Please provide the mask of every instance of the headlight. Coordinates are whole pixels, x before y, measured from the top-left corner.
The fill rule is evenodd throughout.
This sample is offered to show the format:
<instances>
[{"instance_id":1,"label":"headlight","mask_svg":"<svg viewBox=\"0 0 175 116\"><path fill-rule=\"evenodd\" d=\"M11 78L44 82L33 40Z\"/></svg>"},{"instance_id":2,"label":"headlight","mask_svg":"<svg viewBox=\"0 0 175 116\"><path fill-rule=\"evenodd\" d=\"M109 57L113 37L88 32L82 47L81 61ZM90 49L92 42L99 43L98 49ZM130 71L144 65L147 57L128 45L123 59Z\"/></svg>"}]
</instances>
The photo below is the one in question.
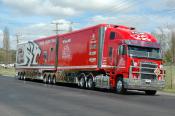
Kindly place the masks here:
<instances>
[{"instance_id":1,"label":"headlight","mask_svg":"<svg viewBox=\"0 0 175 116\"><path fill-rule=\"evenodd\" d=\"M138 65L138 63L133 60L132 59L131 64L132 66L137 67Z\"/></svg>"},{"instance_id":2,"label":"headlight","mask_svg":"<svg viewBox=\"0 0 175 116\"><path fill-rule=\"evenodd\" d=\"M160 65L160 69L163 69L163 65Z\"/></svg>"},{"instance_id":3,"label":"headlight","mask_svg":"<svg viewBox=\"0 0 175 116\"><path fill-rule=\"evenodd\" d=\"M138 65L138 63L136 62L134 62L134 66L137 67Z\"/></svg>"}]
</instances>

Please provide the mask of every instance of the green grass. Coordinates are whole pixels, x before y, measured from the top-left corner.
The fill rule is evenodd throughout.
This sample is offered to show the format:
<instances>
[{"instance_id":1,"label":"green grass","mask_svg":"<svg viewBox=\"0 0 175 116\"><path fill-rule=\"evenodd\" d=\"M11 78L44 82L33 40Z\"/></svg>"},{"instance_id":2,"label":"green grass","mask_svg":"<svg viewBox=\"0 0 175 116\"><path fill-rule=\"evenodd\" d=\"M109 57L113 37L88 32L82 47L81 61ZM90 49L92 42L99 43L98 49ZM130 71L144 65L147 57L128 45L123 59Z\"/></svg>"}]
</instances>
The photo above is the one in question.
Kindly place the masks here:
<instances>
[{"instance_id":1,"label":"green grass","mask_svg":"<svg viewBox=\"0 0 175 116\"><path fill-rule=\"evenodd\" d=\"M162 91L170 93L175 93L175 89L163 89Z\"/></svg>"},{"instance_id":2,"label":"green grass","mask_svg":"<svg viewBox=\"0 0 175 116\"><path fill-rule=\"evenodd\" d=\"M166 86L165 89L175 89L175 66L165 66L166 72L165 78L166 82Z\"/></svg>"},{"instance_id":3,"label":"green grass","mask_svg":"<svg viewBox=\"0 0 175 116\"><path fill-rule=\"evenodd\" d=\"M0 75L5 76L9 76L14 77L16 73L14 68L5 68L7 69L3 68L0 67Z\"/></svg>"},{"instance_id":4,"label":"green grass","mask_svg":"<svg viewBox=\"0 0 175 116\"><path fill-rule=\"evenodd\" d=\"M166 83L165 87L162 91L166 92L175 93L175 66L164 66L166 71L165 78Z\"/></svg>"}]
</instances>

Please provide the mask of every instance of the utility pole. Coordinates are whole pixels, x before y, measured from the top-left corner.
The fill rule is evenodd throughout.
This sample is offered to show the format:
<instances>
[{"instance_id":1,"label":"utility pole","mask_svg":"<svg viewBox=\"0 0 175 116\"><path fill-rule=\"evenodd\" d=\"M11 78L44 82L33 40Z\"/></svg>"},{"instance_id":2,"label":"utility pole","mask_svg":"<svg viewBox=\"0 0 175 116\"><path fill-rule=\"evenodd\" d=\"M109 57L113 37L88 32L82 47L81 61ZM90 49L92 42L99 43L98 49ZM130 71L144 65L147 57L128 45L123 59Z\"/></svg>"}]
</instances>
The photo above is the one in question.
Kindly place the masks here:
<instances>
[{"instance_id":1,"label":"utility pole","mask_svg":"<svg viewBox=\"0 0 175 116\"><path fill-rule=\"evenodd\" d=\"M50 24L54 24L55 26L55 30L54 30L56 34L56 49L55 47L56 51L55 49L56 54L55 63L55 68L57 68L58 64L58 57L59 53L58 55L59 43L59 31L65 31L63 30L59 30L59 25L65 24L63 23L58 22L54 22Z\"/></svg>"},{"instance_id":2,"label":"utility pole","mask_svg":"<svg viewBox=\"0 0 175 116\"><path fill-rule=\"evenodd\" d=\"M69 25L69 30L67 31L72 32L73 31L72 24L73 26L74 22L70 22Z\"/></svg>"},{"instance_id":3,"label":"utility pole","mask_svg":"<svg viewBox=\"0 0 175 116\"><path fill-rule=\"evenodd\" d=\"M60 30L59 27L59 25L63 25L64 23L57 22L52 22L54 23L50 23L55 25L55 30L54 30L56 33L57 36L59 33L59 31L63 31L65 30Z\"/></svg>"},{"instance_id":4,"label":"utility pole","mask_svg":"<svg viewBox=\"0 0 175 116\"><path fill-rule=\"evenodd\" d=\"M16 35L16 44L20 43L19 42L19 36L22 36L18 33L16 33L15 37Z\"/></svg>"},{"instance_id":5,"label":"utility pole","mask_svg":"<svg viewBox=\"0 0 175 116\"><path fill-rule=\"evenodd\" d=\"M72 22L72 20L69 24L69 30L67 31L72 32L73 30L72 25L75 24L76 24L76 22Z\"/></svg>"}]
</instances>

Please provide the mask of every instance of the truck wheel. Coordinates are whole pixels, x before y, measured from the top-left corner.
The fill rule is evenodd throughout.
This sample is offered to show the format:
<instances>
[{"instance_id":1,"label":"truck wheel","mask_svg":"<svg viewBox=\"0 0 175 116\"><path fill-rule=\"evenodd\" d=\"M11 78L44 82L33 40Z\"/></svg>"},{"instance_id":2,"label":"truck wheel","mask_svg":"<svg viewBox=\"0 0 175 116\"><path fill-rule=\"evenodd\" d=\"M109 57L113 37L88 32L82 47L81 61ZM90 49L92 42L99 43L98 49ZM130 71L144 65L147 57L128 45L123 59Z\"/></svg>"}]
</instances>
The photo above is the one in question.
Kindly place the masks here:
<instances>
[{"instance_id":1,"label":"truck wheel","mask_svg":"<svg viewBox=\"0 0 175 116\"><path fill-rule=\"evenodd\" d=\"M18 80L21 80L21 73L19 71L17 76Z\"/></svg>"},{"instance_id":2,"label":"truck wheel","mask_svg":"<svg viewBox=\"0 0 175 116\"><path fill-rule=\"evenodd\" d=\"M52 82L51 77L49 74L47 78L48 84L51 84L51 80Z\"/></svg>"},{"instance_id":3,"label":"truck wheel","mask_svg":"<svg viewBox=\"0 0 175 116\"><path fill-rule=\"evenodd\" d=\"M121 94L125 94L127 90L124 88L123 79L124 78L120 77L117 79L116 86L116 93Z\"/></svg>"},{"instance_id":4,"label":"truck wheel","mask_svg":"<svg viewBox=\"0 0 175 116\"><path fill-rule=\"evenodd\" d=\"M89 89L93 89L94 87L94 83L92 78L89 78L87 84Z\"/></svg>"},{"instance_id":5,"label":"truck wheel","mask_svg":"<svg viewBox=\"0 0 175 116\"><path fill-rule=\"evenodd\" d=\"M43 78L43 83L47 84L47 75L45 74Z\"/></svg>"},{"instance_id":6,"label":"truck wheel","mask_svg":"<svg viewBox=\"0 0 175 116\"><path fill-rule=\"evenodd\" d=\"M81 77L80 80L80 86L81 88L85 88L86 86L85 78L83 77Z\"/></svg>"},{"instance_id":7,"label":"truck wheel","mask_svg":"<svg viewBox=\"0 0 175 116\"><path fill-rule=\"evenodd\" d=\"M23 79L26 80L26 76L24 72L23 77Z\"/></svg>"},{"instance_id":8,"label":"truck wheel","mask_svg":"<svg viewBox=\"0 0 175 116\"><path fill-rule=\"evenodd\" d=\"M147 95L155 95L157 91L155 90L146 90L145 93Z\"/></svg>"},{"instance_id":9,"label":"truck wheel","mask_svg":"<svg viewBox=\"0 0 175 116\"><path fill-rule=\"evenodd\" d=\"M20 75L21 80L25 79L23 78L24 74L22 72Z\"/></svg>"},{"instance_id":10,"label":"truck wheel","mask_svg":"<svg viewBox=\"0 0 175 116\"><path fill-rule=\"evenodd\" d=\"M52 84L56 84L56 77L54 75L52 79Z\"/></svg>"}]
</instances>

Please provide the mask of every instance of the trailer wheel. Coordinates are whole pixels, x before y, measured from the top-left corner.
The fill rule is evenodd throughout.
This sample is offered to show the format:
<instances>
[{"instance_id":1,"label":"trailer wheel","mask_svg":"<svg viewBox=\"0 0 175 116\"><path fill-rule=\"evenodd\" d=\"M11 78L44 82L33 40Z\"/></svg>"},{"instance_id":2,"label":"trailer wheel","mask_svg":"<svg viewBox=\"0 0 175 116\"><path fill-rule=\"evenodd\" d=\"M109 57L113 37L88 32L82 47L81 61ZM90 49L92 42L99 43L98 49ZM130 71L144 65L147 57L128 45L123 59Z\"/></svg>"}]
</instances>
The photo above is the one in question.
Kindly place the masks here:
<instances>
[{"instance_id":1,"label":"trailer wheel","mask_svg":"<svg viewBox=\"0 0 175 116\"><path fill-rule=\"evenodd\" d=\"M127 89L124 88L123 78L121 77L119 77L116 82L116 93L121 94L125 94L127 90Z\"/></svg>"},{"instance_id":2,"label":"trailer wheel","mask_svg":"<svg viewBox=\"0 0 175 116\"><path fill-rule=\"evenodd\" d=\"M17 79L20 80L21 79L20 75L21 77L21 74L22 73L18 72Z\"/></svg>"},{"instance_id":3,"label":"trailer wheel","mask_svg":"<svg viewBox=\"0 0 175 116\"><path fill-rule=\"evenodd\" d=\"M23 79L26 80L26 74L24 72L23 77Z\"/></svg>"},{"instance_id":4,"label":"trailer wheel","mask_svg":"<svg viewBox=\"0 0 175 116\"><path fill-rule=\"evenodd\" d=\"M94 83L92 78L89 78L87 82L87 85L89 89L94 89Z\"/></svg>"},{"instance_id":5,"label":"trailer wheel","mask_svg":"<svg viewBox=\"0 0 175 116\"><path fill-rule=\"evenodd\" d=\"M86 86L85 78L83 77L81 77L80 80L80 86L81 88L85 88Z\"/></svg>"},{"instance_id":6,"label":"trailer wheel","mask_svg":"<svg viewBox=\"0 0 175 116\"><path fill-rule=\"evenodd\" d=\"M56 79L55 74L52 79L52 84L56 84Z\"/></svg>"},{"instance_id":7,"label":"trailer wheel","mask_svg":"<svg viewBox=\"0 0 175 116\"><path fill-rule=\"evenodd\" d=\"M44 74L43 81L43 83L47 84L47 74Z\"/></svg>"},{"instance_id":8,"label":"trailer wheel","mask_svg":"<svg viewBox=\"0 0 175 116\"><path fill-rule=\"evenodd\" d=\"M51 76L52 75L48 75L47 80L48 84L51 84L52 81Z\"/></svg>"},{"instance_id":9,"label":"trailer wheel","mask_svg":"<svg viewBox=\"0 0 175 116\"><path fill-rule=\"evenodd\" d=\"M21 77L20 75L21 80L25 79L23 77L24 75L21 71L21 75L20 73Z\"/></svg>"},{"instance_id":10,"label":"trailer wheel","mask_svg":"<svg viewBox=\"0 0 175 116\"><path fill-rule=\"evenodd\" d=\"M145 90L145 94L148 95L155 95L157 91L155 90Z\"/></svg>"}]
</instances>

